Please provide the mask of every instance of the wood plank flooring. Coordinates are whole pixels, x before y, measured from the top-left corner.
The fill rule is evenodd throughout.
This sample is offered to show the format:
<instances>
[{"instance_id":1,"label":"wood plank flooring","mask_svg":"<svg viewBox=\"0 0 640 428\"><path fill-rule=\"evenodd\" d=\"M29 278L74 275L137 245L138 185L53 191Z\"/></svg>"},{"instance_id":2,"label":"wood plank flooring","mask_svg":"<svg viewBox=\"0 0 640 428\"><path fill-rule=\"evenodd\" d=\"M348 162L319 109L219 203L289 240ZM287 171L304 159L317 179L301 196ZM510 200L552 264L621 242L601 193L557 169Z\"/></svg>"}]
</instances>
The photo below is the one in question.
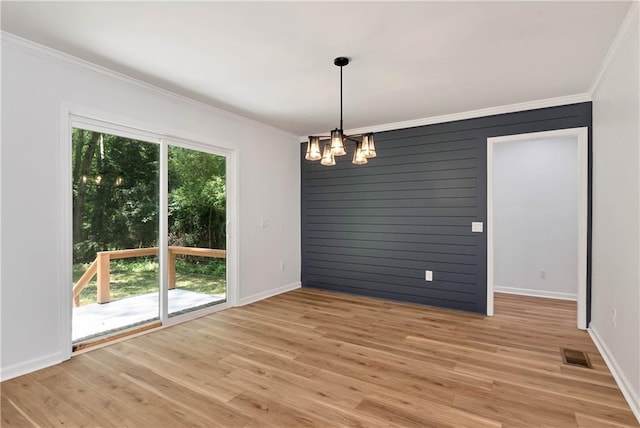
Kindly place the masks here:
<instances>
[{"instance_id":1,"label":"wood plank flooring","mask_svg":"<svg viewBox=\"0 0 640 428\"><path fill-rule=\"evenodd\" d=\"M304 288L243 307L231 309L80 355L65 363L1 383L1 426L226 427L323 427L346 426L375 427L530 427L614 427L639 426L588 334L575 328L575 303L545 299L496 294L495 317L488 317ZM590 369L563 365L559 347L586 350L594 367Z\"/></svg>"}]
</instances>

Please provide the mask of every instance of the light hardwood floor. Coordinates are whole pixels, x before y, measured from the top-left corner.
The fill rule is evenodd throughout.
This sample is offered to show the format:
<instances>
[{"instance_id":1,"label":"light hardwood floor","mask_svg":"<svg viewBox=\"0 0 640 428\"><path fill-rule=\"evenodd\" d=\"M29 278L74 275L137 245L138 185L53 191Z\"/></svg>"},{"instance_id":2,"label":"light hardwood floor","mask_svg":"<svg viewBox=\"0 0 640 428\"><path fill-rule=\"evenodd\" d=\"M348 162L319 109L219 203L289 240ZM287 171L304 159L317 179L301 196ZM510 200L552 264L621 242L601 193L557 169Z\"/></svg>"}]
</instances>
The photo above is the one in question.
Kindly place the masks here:
<instances>
[{"instance_id":1,"label":"light hardwood floor","mask_svg":"<svg viewBox=\"0 0 640 428\"><path fill-rule=\"evenodd\" d=\"M309 289L300 289L240 308L231 309L80 355L59 365L2 383L2 426L109 426L164 427L201 426L205 427L260 426L282 427L319 426L497 427L502 426L588 427L639 426L588 334L575 328L575 303L544 299L496 294L495 318ZM588 351L593 366L592 370L564 365L559 354L560 346Z\"/></svg>"}]
</instances>

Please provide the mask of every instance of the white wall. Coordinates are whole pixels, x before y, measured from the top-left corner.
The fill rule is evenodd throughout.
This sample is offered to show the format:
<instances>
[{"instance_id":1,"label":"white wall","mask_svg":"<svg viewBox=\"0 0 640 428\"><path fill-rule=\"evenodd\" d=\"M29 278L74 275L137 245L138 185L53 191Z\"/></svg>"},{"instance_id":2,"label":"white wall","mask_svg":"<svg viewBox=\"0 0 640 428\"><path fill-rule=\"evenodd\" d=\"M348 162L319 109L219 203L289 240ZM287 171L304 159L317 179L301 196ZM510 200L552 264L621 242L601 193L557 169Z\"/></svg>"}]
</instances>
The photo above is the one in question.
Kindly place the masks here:
<instances>
[{"instance_id":1,"label":"white wall","mask_svg":"<svg viewBox=\"0 0 640 428\"><path fill-rule=\"evenodd\" d=\"M576 300L578 291L578 143L577 138L565 137L495 143L494 147L493 170L494 271L495 291Z\"/></svg>"},{"instance_id":2,"label":"white wall","mask_svg":"<svg viewBox=\"0 0 640 428\"><path fill-rule=\"evenodd\" d=\"M635 2L620 33L602 76L595 86L593 106L593 226L592 309L591 332L606 358L620 385L640 421L640 164L640 50L638 20L640 8ZM613 309L617 314L614 326L612 314Z\"/></svg>"},{"instance_id":3,"label":"white wall","mask_svg":"<svg viewBox=\"0 0 640 428\"><path fill-rule=\"evenodd\" d=\"M58 362L68 356L70 344L65 342L61 329L64 319L59 296L63 271L70 268L64 264L61 226L63 218L60 154L61 105L65 103L123 118L131 123L144 125L149 130L221 146L237 151L239 162L239 295L241 304L298 286L300 275L300 235L299 144L296 136L220 111L172 94L77 63L62 55L52 55L48 49L40 48L3 33L2 42L2 142L1 174L2 232L1 309L1 376L7 378ZM261 218L268 218L269 228L260 228ZM285 262L285 271L280 271L280 260Z\"/></svg>"}]
</instances>

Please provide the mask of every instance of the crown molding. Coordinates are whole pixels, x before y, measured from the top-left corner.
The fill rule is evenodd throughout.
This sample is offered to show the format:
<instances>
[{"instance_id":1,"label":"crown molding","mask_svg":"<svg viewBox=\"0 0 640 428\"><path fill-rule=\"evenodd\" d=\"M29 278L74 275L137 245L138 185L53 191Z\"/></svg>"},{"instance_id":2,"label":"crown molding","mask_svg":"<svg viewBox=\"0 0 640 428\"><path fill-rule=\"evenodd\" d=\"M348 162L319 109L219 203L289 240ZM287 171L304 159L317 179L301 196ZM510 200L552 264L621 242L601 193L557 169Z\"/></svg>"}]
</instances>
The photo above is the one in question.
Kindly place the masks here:
<instances>
[{"instance_id":1,"label":"crown molding","mask_svg":"<svg viewBox=\"0 0 640 428\"><path fill-rule=\"evenodd\" d=\"M602 79L621 43L631 34L630 32L634 24L637 25L640 15L640 4L638 0L634 0L631 5L616 35L607 52L593 80L588 93L593 97L597 90Z\"/></svg>"},{"instance_id":2,"label":"crown molding","mask_svg":"<svg viewBox=\"0 0 640 428\"><path fill-rule=\"evenodd\" d=\"M581 93L572 95L531 101L475 110L452 114L436 116L405 121L389 123L378 125L345 130L345 134L357 134L369 132L380 132L408 128L463 120L515 112L545 108L592 101L591 93ZM303 142L307 141L308 136L300 136L300 141Z\"/></svg>"},{"instance_id":3,"label":"crown molding","mask_svg":"<svg viewBox=\"0 0 640 428\"><path fill-rule=\"evenodd\" d=\"M229 118L278 133L286 137L300 141L306 141L307 136L297 136L287 131L272 126L219 108L151 84L144 81L79 58L55 49L15 35L2 30L0 34L0 39L27 53L61 64L95 72L132 84L153 93L160 94L195 106ZM535 109L583 102L592 100L592 92L584 93L487 108L458 113L383 124L367 127L344 130L348 134L356 134L366 132L379 132L434 124ZM632 19L626 19L625 23L629 28ZM635 1L631 9L638 8ZM632 17L631 10L627 17Z\"/></svg>"},{"instance_id":4,"label":"crown molding","mask_svg":"<svg viewBox=\"0 0 640 428\"><path fill-rule=\"evenodd\" d=\"M0 31L0 41L8 43L26 53L66 66L72 66L77 69L91 71L132 84L149 92L166 96L178 101L190 104L194 106L228 118L277 133L291 139L298 139L297 135L261 122L228 111L151 84L144 81L79 58L74 56L5 31Z\"/></svg>"}]
</instances>

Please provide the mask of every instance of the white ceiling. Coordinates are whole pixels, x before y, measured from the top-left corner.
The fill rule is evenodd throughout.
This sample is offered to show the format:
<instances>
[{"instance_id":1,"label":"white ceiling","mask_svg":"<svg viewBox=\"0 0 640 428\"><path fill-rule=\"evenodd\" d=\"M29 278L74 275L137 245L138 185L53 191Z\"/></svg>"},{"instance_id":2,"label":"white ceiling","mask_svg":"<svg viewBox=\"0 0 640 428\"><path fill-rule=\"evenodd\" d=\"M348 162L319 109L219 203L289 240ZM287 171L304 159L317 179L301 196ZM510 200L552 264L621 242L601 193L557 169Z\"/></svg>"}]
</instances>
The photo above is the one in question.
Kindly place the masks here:
<instances>
[{"instance_id":1,"label":"white ceiling","mask_svg":"<svg viewBox=\"0 0 640 428\"><path fill-rule=\"evenodd\" d=\"M339 125L339 70L332 64L336 56L349 56L353 62L344 69L344 114L346 130L587 92L592 81L631 3L610 1L595 2L269 2L2 2L2 29L190 97L300 135L325 132Z\"/></svg>"}]
</instances>

